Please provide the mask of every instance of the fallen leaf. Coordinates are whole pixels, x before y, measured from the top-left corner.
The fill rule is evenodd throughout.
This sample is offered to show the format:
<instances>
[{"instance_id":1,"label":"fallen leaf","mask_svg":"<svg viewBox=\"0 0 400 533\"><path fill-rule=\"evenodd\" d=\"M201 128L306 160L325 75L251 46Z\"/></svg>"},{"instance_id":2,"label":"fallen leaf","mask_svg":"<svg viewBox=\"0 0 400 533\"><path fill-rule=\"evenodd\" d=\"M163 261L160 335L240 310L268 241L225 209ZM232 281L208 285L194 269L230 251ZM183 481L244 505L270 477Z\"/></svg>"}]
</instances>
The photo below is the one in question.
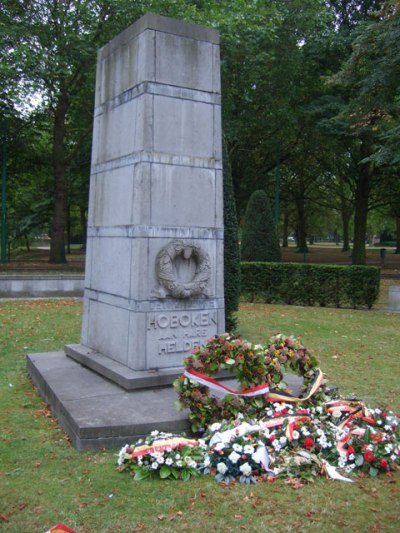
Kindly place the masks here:
<instances>
[{"instance_id":1,"label":"fallen leaf","mask_svg":"<svg viewBox=\"0 0 400 533\"><path fill-rule=\"evenodd\" d=\"M139 522L135 525L137 526L132 530L135 531L140 531L144 530L145 526L143 522Z\"/></svg>"},{"instance_id":2,"label":"fallen leaf","mask_svg":"<svg viewBox=\"0 0 400 533\"><path fill-rule=\"evenodd\" d=\"M24 510L27 506L28 504L24 502L23 502L19 504L19 509L20 511Z\"/></svg>"},{"instance_id":3,"label":"fallen leaf","mask_svg":"<svg viewBox=\"0 0 400 533\"><path fill-rule=\"evenodd\" d=\"M305 484L304 482L297 478L290 478L286 480L285 479L285 484L289 485L289 486L295 490L302 488Z\"/></svg>"},{"instance_id":4,"label":"fallen leaf","mask_svg":"<svg viewBox=\"0 0 400 533\"><path fill-rule=\"evenodd\" d=\"M159 520L161 521L165 519L165 515L159 515L158 517L158 521Z\"/></svg>"},{"instance_id":5,"label":"fallen leaf","mask_svg":"<svg viewBox=\"0 0 400 533\"><path fill-rule=\"evenodd\" d=\"M0 516L0 520L6 522L10 521L9 520L9 519L6 515L1 513Z\"/></svg>"},{"instance_id":6,"label":"fallen leaf","mask_svg":"<svg viewBox=\"0 0 400 533\"><path fill-rule=\"evenodd\" d=\"M44 492L40 489L38 489L37 493L40 497L43 493Z\"/></svg>"}]
</instances>

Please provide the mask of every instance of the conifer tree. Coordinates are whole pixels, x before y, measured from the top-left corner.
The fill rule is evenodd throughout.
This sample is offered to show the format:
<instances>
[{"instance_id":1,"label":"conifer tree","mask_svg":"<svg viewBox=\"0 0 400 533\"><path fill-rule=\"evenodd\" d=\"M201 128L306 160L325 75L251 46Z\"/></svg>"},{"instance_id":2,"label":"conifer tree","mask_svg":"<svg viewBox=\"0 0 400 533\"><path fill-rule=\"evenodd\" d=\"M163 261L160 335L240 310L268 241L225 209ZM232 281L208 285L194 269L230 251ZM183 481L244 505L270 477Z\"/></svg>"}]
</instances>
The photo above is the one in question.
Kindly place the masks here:
<instances>
[{"instance_id":1,"label":"conifer tree","mask_svg":"<svg viewBox=\"0 0 400 533\"><path fill-rule=\"evenodd\" d=\"M270 204L266 193L262 190L256 190L251 196L248 202L242 231L241 254L242 261L247 261L254 262L258 261L263 262L277 262L281 260L281 255L278 237L274 222Z\"/></svg>"},{"instance_id":2,"label":"conifer tree","mask_svg":"<svg viewBox=\"0 0 400 533\"><path fill-rule=\"evenodd\" d=\"M240 254L238 238L238 226L234 193L232 180L231 169L225 148L224 147L223 160L223 193L224 215L224 286L225 308L225 317L226 331L231 332L236 328L237 324L236 313L239 307L240 285Z\"/></svg>"}]
</instances>

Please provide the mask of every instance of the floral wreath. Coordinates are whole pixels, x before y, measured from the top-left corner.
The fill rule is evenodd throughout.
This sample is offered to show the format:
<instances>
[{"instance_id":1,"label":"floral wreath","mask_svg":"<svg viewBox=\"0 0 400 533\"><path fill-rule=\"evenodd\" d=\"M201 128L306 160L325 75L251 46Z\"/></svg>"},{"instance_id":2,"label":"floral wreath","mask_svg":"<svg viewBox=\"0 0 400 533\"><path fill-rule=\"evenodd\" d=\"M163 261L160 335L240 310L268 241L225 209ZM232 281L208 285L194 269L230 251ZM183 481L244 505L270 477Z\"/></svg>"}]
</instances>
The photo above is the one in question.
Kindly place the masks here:
<instances>
[{"instance_id":1,"label":"floral wreath","mask_svg":"<svg viewBox=\"0 0 400 533\"><path fill-rule=\"evenodd\" d=\"M297 339L283 335L274 336L267 345L254 345L238 337L233 337L225 334L208 339L207 344L193 349L190 356L184 360L185 373L174 382L174 387L179 397L179 407L190 409L189 419L192 423L192 430L196 432L206 429L210 424L223 420L234 420L240 413L247 418L258 418L263 415L268 401L301 402L316 398L320 395L324 376L317 366L317 360ZM306 394L298 398L293 397L288 390L288 386L283 379L283 372L289 369L304 377L304 390ZM229 377L236 378L240 386L240 392L233 391L212 379L221 373L229 373ZM210 388L218 388L224 390L225 396L221 398L210 395Z\"/></svg>"}]
</instances>

